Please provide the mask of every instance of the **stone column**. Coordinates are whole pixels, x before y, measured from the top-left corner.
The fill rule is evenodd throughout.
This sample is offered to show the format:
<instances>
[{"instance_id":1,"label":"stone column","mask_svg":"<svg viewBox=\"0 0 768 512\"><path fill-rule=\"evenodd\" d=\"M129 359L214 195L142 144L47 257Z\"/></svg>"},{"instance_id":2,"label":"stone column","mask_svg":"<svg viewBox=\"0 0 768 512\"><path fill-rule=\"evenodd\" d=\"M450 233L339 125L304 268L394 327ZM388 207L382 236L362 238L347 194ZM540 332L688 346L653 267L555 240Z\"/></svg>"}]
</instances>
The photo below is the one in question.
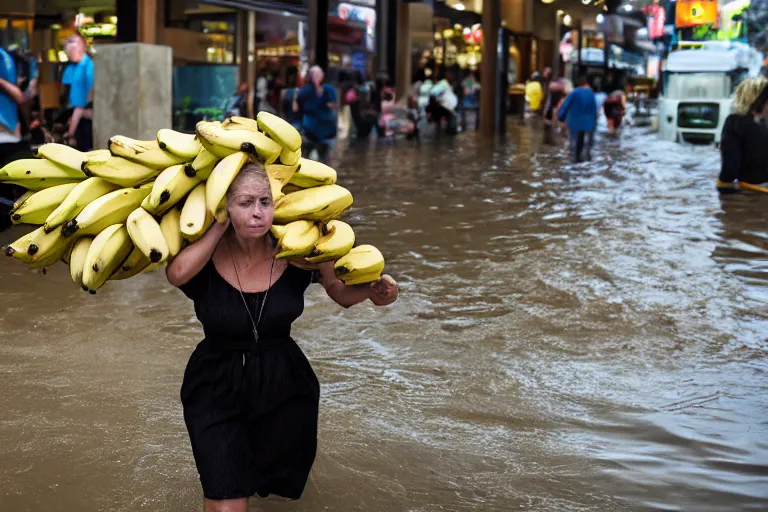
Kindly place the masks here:
<instances>
[{"instance_id":1,"label":"stone column","mask_svg":"<svg viewBox=\"0 0 768 512\"><path fill-rule=\"evenodd\" d=\"M411 83L411 42L410 19L410 4L400 1L397 7L397 29L396 52L397 59L396 64L395 78L396 90L396 97L402 99L406 95Z\"/></svg>"},{"instance_id":2,"label":"stone column","mask_svg":"<svg viewBox=\"0 0 768 512\"><path fill-rule=\"evenodd\" d=\"M159 128L172 128L172 51L171 47L136 43L97 45L94 60L95 70L94 93L94 112L93 123L95 148L106 149L108 140L111 136L119 134L142 140L154 139Z\"/></svg>"},{"instance_id":3,"label":"stone column","mask_svg":"<svg viewBox=\"0 0 768 512\"><path fill-rule=\"evenodd\" d=\"M158 15L158 0L137 0L138 10L138 41L149 44L156 44L158 39L157 29Z\"/></svg>"},{"instance_id":4,"label":"stone column","mask_svg":"<svg viewBox=\"0 0 768 512\"><path fill-rule=\"evenodd\" d=\"M492 136L496 131L496 110L497 100L496 95L503 92L497 90L497 60L498 30L500 26L500 0L483 0L482 25L483 36L482 47L480 112L480 133L486 137Z\"/></svg>"}]
</instances>

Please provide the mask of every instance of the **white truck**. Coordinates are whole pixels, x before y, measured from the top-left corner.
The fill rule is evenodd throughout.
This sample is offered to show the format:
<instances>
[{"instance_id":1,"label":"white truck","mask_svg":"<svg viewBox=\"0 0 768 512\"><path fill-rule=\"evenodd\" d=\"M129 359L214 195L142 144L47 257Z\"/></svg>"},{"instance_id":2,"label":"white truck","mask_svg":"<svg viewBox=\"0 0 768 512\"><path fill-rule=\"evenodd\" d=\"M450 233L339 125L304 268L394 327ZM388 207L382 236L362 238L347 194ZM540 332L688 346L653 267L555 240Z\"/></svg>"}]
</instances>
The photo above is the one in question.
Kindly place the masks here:
<instances>
[{"instance_id":1,"label":"white truck","mask_svg":"<svg viewBox=\"0 0 768 512\"><path fill-rule=\"evenodd\" d=\"M702 42L681 42L676 50L670 53L662 68L662 89L658 104L659 120L659 137L664 140L719 144L724 121L730 112L733 91L744 78L758 75L762 61L762 54L744 43L725 41L706 41Z\"/></svg>"}]
</instances>

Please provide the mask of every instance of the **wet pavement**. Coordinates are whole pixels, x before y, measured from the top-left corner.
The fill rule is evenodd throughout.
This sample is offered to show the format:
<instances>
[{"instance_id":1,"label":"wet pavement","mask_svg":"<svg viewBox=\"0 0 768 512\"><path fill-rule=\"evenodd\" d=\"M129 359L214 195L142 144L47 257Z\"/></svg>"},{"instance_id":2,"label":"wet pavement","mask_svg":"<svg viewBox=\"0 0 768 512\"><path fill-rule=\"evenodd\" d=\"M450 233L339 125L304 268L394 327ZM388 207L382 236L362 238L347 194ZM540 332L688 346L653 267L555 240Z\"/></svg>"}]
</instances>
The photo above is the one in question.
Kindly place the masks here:
<instances>
[{"instance_id":1,"label":"wet pavement","mask_svg":"<svg viewBox=\"0 0 768 512\"><path fill-rule=\"evenodd\" d=\"M744 194L720 198L712 188L720 162L716 149L664 143L638 128L618 139L600 138L592 164L567 165L565 150L541 145L539 133L512 123L505 143L488 144L469 133L415 144L404 141L346 148L338 161L339 182L352 190L357 203L346 216L362 242L376 244L388 259L388 271L401 283L401 299L388 309L365 305L346 310L333 305L318 286L308 290L305 313L292 332L312 363L322 385L318 457L303 499L294 503L251 500L251 511L672 510L721 511L768 509L768 228L765 223L768 197ZM41 277L8 259L0 267L0 511L200 510L201 493L177 395L186 361L202 334L190 302L157 272L114 283L94 297L75 289L63 264ZM19 232L0 233L3 244Z\"/></svg>"}]
</instances>

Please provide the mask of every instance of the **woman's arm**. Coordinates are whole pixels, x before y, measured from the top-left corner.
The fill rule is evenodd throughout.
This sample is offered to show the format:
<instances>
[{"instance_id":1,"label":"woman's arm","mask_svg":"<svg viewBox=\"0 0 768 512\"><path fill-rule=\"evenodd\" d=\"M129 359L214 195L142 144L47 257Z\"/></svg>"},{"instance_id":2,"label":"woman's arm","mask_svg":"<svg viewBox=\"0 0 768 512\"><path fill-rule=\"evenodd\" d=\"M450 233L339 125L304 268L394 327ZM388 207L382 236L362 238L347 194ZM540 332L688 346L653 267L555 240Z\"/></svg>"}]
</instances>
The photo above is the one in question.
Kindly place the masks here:
<instances>
[{"instance_id":1,"label":"woman's arm","mask_svg":"<svg viewBox=\"0 0 768 512\"><path fill-rule=\"evenodd\" d=\"M358 285L348 286L336 277L334 269L334 262L327 262L316 265L321 275L321 283L330 298L343 307L348 308L369 299L375 304L381 306L391 304L397 297L397 286L392 279L385 276L377 282Z\"/></svg>"},{"instance_id":2,"label":"woman's arm","mask_svg":"<svg viewBox=\"0 0 768 512\"><path fill-rule=\"evenodd\" d=\"M170 284L176 287L180 287L188 282L203 269L212 256L220 240L229 226L229 219L224 225L216 222L212 225L202 238L183 249L168 265L166 271L167 278Z\"/></svg>"}]
</instances>

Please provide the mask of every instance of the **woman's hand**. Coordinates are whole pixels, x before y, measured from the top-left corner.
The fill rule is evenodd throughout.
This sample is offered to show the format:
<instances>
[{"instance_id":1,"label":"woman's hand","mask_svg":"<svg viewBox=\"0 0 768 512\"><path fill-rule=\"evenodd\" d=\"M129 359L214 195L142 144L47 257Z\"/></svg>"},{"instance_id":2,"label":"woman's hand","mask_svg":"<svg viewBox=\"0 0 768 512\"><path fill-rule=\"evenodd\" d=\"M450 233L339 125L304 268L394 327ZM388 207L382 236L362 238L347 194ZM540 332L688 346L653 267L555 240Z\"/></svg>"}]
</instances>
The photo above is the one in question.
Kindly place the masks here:
<instances>
[{"instance_id":1,"label":"woman's hand","mask_svg":"<svg viewBox=\"0 0 768 512\"><path fill-rule=\"evenodd\" d=\"M385 306L393 303L398 298L399 290L397 283L391 276L384 274L379 280L374 282L369 285L369 298L376 306Z\"/></svg>"}]
</instances>

